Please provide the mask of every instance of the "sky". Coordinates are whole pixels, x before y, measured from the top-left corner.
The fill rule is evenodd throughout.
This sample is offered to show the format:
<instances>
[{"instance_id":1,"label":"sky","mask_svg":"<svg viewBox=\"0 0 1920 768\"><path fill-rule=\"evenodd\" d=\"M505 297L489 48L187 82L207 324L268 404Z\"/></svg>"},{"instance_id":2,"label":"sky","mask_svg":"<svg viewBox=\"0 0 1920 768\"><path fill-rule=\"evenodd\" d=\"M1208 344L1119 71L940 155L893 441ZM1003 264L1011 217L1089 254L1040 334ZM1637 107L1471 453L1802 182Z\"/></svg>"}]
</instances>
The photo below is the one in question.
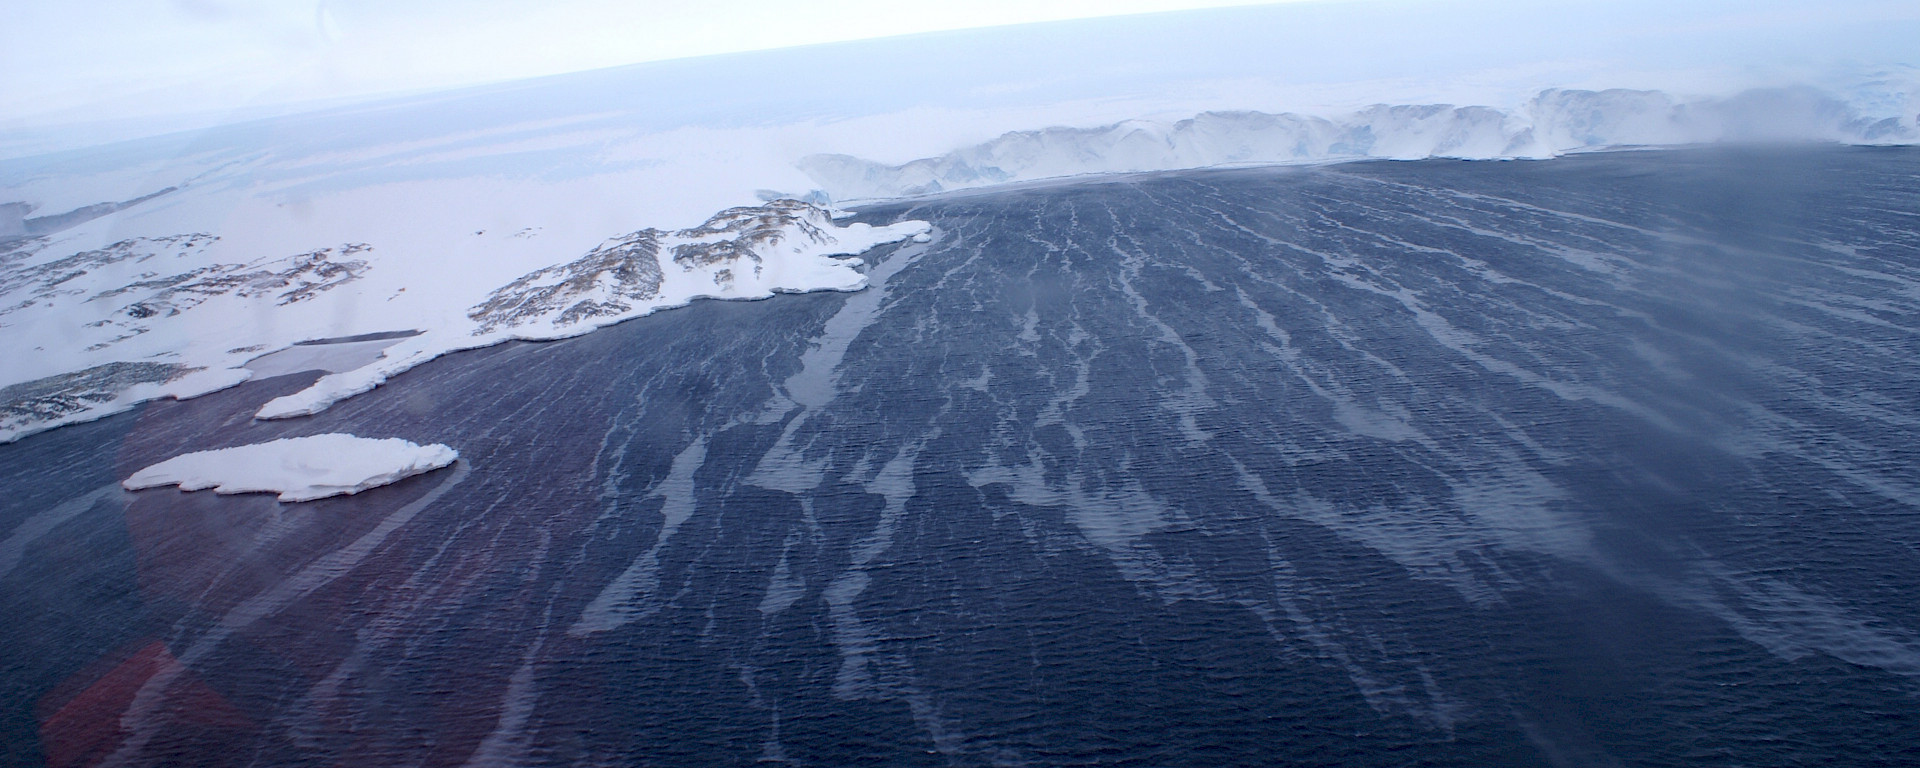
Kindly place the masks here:
<instances>
[{"instance_id":1,"label":"sky","mask_svg":"<svg viewBox=\"0 0 1920 768\"><path fill-rule=\"evenodd\" d=\"M992 82L1052 78L1070 86L1078 68L1203 71L1207 78L1263 77L1272 82L1333 84L1368 78L1455 78L1478 68L1533 69L1546 87L1665 87L1658 79L1586 82L1566 73L1794 66L1806 71L1850 63L1919 65L1920 2L1897 0L1294 0L1275 3L1240 0L498 0L76 0L18 3L0 12L0 153L183 130L351 102L375 95L412 93L648 62L984 27L1024 47L960 65L966 69L1013 69ZM1099 38L1109 23L1029 34L1009 25L1118 16L1166 33ZM1234 7L1250 28L1184 24L1189 15L1141 15ZM860 78L862 72L793 72L796 92L823 78ZM1241 105L1246 108L1292 108L1278 102ZM1084 50L1035 52L1057 44Z\"/></svg>"},{"instance_id":2,"label":"sky","mask_svg":"<svg viewBox=\"0 0 1920 768\"><path fill-rule=\"evenodd\" d=\"M1130 14L1264 4L1247 0L733 0L405 0L83 0L18 3L0 17L0 127L170 114L433 89L670 59L958 29Z\"/></svg>"}]
</instances>

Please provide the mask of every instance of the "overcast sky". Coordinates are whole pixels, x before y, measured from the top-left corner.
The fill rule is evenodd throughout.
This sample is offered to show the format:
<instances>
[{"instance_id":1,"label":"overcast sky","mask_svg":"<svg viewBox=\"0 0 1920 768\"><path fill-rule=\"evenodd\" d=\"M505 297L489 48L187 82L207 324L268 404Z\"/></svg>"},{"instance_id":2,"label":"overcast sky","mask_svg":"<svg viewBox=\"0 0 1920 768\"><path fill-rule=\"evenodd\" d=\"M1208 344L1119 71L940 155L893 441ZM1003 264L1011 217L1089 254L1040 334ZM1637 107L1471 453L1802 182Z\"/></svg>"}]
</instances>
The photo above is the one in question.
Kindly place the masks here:
<instances>
[{"instance_id":1,"label":"overcast sky","mask_svg":"<svg viewBox=\"0 0 1920 768\"><path fill-rule=\"evenodd\" d=\"M651 61L943 30L1190 9L1273 4L1238 0L74 0L18 2L0 13L0 133L76 122L213 112L481 83ZM1900 0L1298 0L1292 10L1341 9L1313 17L1353 16L1357 30L1331 24L1339 40L1295 40L1293 45L1339 49L1357 57L1370 46L1367 23L1380 28L1411 24L1405 17L1438 18L1459 29L1431 34L1418 45L1465 56L1519 51L1604 50L1636 62L1642 54L1608 41L1641 41L1663 56L1692 51L1698 60L1764 59L1777 49L1842 58L1913 57L1920 2Z\"/></svg>"},{"instance_id":2,"label":"overcast sky","mask_svg":"<svg viewBox=\"0 0 1920 768\"><path fill-rule=\"evenodd\" d=\"M203 110L479 83L651 61L953 29L1201 8L1269 4L1253 0L638 0L80 0L18 3L0 15L0 123L55 122Z\"/></svg>"}]
</instances>

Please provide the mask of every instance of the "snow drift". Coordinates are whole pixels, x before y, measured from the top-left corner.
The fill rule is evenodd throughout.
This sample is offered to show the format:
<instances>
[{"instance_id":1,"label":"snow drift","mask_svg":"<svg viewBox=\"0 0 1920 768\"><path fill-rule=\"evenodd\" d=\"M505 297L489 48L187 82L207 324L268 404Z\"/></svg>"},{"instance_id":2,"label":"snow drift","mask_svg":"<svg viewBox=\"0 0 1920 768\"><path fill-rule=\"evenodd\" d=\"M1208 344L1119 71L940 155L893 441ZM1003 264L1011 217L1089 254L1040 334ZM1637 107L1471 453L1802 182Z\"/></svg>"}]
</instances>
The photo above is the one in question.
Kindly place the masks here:
<instances>
[{"instance_id":1,"label":"snow drift","mask_svg":"<svg viewBox=\"0 0 1920 768\"><path fill-rule=\"evenodd\" d=\"M450 465L459 458L457 451L441 443L423 446L398 438L373 439L332 433L184 454L139 470L121 484L130 491L176 484L185 492L212 488L217 494L276 493L280 502L296 502L357 493Z\"/></svg>"}]
</instances>

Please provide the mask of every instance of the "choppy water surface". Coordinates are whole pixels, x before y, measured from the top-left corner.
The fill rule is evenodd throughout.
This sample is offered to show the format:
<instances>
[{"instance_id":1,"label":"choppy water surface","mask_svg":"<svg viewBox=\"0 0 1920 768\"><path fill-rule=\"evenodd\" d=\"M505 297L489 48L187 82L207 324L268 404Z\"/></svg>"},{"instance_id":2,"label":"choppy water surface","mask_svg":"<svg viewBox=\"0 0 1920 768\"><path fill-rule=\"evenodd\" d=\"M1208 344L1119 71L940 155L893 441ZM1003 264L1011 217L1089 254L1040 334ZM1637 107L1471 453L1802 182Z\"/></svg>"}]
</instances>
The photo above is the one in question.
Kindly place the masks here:
<instances>
[{"instance_id":1,"label":"choppy water surface","mask_svg":"<svg viewBox=\"0 0 1920 768\"><path fill-rule=\"evenodd\" d=\"M1687 765L1898 764L1920 748L1920 151L1828 148L1590 155L1540 163L1416 162L1188 173L957 196L864 213L935 221L935 242L877 255L869 291L694 305L558 343L509 345L443 358L309 420L252 423L253 408L317 375L297 374L0 446L1 727L11 763L73 765L1196 765ZM357 496L303 504L113 487L128 472L178 452L330 430L455 445L461 464Z\"/></svg>"}]
</instances>

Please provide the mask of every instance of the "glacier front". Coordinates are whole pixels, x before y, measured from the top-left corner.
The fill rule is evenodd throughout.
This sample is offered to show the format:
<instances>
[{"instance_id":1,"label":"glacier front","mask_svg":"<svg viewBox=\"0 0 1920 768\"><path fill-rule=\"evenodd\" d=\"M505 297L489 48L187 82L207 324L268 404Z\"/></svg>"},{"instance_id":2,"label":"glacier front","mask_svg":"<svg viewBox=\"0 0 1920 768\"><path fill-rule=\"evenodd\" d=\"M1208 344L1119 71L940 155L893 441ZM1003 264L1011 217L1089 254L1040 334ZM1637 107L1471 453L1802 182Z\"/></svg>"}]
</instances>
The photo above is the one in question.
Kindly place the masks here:
<instances>
[{"instance_id":1,"label":"glacier front","mask_svg":"<svg viewBox=\"0 0 1920 768\"><path fill-rule=\"evenodd\" d=\"M1243 165L1301 164L1364 159L1545 159L1576 151L1718 143L1823 142L1863 145L1914 143L1920 136L1914 116L1865 116L1847 102L1821 90L1805 86L1748 90L1725 98L1680 98L1658 90L1609 90L1547 89L1515 108L1442 104L1376 104L1348 114L1331 116L1250 111L1207 111L1172 123L1140 118L1096 127L1059 126L1010 132L986 142L896 165L843 154L816 154L797 163L833 199L845 201L883 200L1000 184L1099 174L1132 173Z\"/></svg>"}]
</instances>

